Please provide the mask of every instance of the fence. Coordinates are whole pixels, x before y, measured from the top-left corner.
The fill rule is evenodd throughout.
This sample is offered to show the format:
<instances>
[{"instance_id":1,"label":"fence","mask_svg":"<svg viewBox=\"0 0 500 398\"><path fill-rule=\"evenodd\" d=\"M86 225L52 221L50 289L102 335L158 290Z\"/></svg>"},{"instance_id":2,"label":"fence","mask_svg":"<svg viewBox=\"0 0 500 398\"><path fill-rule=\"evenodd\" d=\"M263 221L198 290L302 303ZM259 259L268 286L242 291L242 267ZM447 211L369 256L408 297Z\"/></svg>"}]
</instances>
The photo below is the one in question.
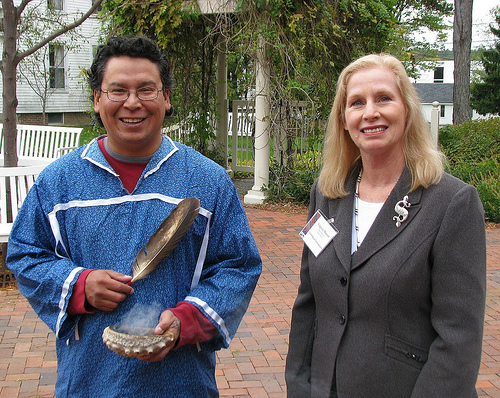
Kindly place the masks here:
<instances>
[{"instance_id":1,"label":"fence","mask_svg":"<svg viewBox=\"0 0 500 398\"><path fill-rule=\"evenodd\" d=\"M302 162L306 160L310 164L313 158L315 167L319 166L321 146L321 141L314 133L316 120L314 110L307 101L283 103L271 110L270 120L271 138L270 136L271 153L275 162L282 164L288 164L292 162ZM228 112L228 152L232 171L253 172L255 155L255 106L254 101L232 101L232 112ZM188 118L172 126L164 128L163 132L174 140L180 142L186 142L188 136L194 132L193 122ZM215 120L209 122L215 132Z\"/></svg>"},{"instance_id":2,"label":"fence","mask_svg":"<svg viewBox=\"0 0 500 398\"><path fill-rule=\"evenodd\" d=\"M281 102L273 111L271 117L272 126L273 156L274 161L281 165L288 165L307 162L308 166L319 167L321 147L321 140L315 132L315 127L316 119L314 107L305 101Z\"/></svg>"},{"instance_id":3,"label":"fence","mask_svg":"<svg viewBox=\"0 0 500 398\"><path fill-rule=\"evenodd\" d=\"M232 113L230 113L229 122L231 140L231 167L233 171L254 172L255 154L255 106L254 101L233 101L232 108ZM235 119L232 115L237 115Z\"/></svg>"}]
</instances>

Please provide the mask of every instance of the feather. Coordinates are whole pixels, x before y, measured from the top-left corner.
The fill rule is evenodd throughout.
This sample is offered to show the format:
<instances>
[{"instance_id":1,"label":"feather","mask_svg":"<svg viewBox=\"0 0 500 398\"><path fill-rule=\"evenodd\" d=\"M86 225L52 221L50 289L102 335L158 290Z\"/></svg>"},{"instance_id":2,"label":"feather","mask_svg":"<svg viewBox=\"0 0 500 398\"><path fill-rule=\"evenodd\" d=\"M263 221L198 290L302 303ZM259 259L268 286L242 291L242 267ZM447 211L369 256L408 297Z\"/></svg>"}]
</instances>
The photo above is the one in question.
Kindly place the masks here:
<instances>
[{"instance_id":1,"label":"feather","mask_svg":"<svg viewBox=\"0 0 500 398\"><path fill-rule=\"evenodd\" d=\"M200 206L200 201L194 197L190 197L181 201L177 206L163 222L154 234L150 238L147 243L139 252L133 262L133 277L130 283L143 278L153 271L163 259L167 257L175 248L193 223L198 214Z\"/></svg>"}]
</instances>

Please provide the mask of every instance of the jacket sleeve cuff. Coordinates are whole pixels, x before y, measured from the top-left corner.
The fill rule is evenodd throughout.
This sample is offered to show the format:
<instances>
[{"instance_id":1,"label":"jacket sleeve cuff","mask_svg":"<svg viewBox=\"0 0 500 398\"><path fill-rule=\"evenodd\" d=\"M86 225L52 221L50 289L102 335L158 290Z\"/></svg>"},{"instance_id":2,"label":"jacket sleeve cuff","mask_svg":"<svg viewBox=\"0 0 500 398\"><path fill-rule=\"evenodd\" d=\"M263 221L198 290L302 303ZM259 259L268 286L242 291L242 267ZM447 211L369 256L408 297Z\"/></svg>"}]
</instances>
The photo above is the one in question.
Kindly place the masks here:
<instances>
[{"instance_id":1,"label":"jacket sleeve cuff","mask_svg":"<svg viewBox=\"0 0 500 398\"><path fill-rule=\"evenodd\" d=\"M68 304L67 313L71 315L90 314L95 313L95 309L88 304L86 300L85 291L85 282L88 275L94 269L88 269L81 272L73 288L73 291Z\"/></svg>"},{"instance_id":2,"label":"jacket sleeve cuff","mask_svg":"<svg viewBox=\"0 0 500 398\"><path fill-rule=\"evenodd\" d=\"M176 308L170 309L179 320L181 325L180 334L175 348L177 348L187 344L194 344L210 340L213 337L218 333L216 327L192 304L183 301L177 304Z\"/></svg>"}]
</instances>

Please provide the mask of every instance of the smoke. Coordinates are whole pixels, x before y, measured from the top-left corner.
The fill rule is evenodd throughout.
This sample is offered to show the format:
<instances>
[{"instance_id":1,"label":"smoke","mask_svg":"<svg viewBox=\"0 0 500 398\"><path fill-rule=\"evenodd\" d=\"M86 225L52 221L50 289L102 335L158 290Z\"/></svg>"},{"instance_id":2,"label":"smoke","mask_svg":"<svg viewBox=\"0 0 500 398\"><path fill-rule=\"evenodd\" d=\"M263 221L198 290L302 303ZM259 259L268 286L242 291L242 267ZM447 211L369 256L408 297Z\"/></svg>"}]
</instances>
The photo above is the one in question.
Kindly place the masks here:
<instances>
[{"instance_id":1,"label":"smoke","mask_svg":"<svg viewBox=\"0 0 500 398\"><path fill-rule=\"evenodd\" d=\"M154 334L154 328L158 323L160 315L163 309L162 304L155 302L148 305L137 303L134 306L128 313L124 315L119 324L114 326L115 331L123 333L141 335Z\"/></svg>"}]
</instances>

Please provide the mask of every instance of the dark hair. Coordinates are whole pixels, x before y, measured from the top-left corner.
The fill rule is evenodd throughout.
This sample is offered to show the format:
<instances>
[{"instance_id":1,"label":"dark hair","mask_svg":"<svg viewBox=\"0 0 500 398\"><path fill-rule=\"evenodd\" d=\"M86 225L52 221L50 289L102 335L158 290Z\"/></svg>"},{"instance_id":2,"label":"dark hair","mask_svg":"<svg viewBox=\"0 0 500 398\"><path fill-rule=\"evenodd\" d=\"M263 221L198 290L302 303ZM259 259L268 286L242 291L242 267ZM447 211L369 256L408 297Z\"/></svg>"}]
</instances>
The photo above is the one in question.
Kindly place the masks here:
<instances>
[{"instance_id":1,"label":"dark hair","mask_svg":"<svg viewBox=\"0 0 500 398\"><path fill-rule=\"evenodd\" d=\"M113 57L127 56L137 58L145 58L157 64L164 92L172 90L174 82L173 73L170 63L158 46L156 42L144 36L120 36L109 38L105 44L99 46L92 64L90 68L87 72L87 81L91 90L91 100L93 100L93 94L94 90L100 91L106 65L108 60ZM102 123L98 114L95 114L98 123L102 126Z\"/></svg>"}]
</instances>

